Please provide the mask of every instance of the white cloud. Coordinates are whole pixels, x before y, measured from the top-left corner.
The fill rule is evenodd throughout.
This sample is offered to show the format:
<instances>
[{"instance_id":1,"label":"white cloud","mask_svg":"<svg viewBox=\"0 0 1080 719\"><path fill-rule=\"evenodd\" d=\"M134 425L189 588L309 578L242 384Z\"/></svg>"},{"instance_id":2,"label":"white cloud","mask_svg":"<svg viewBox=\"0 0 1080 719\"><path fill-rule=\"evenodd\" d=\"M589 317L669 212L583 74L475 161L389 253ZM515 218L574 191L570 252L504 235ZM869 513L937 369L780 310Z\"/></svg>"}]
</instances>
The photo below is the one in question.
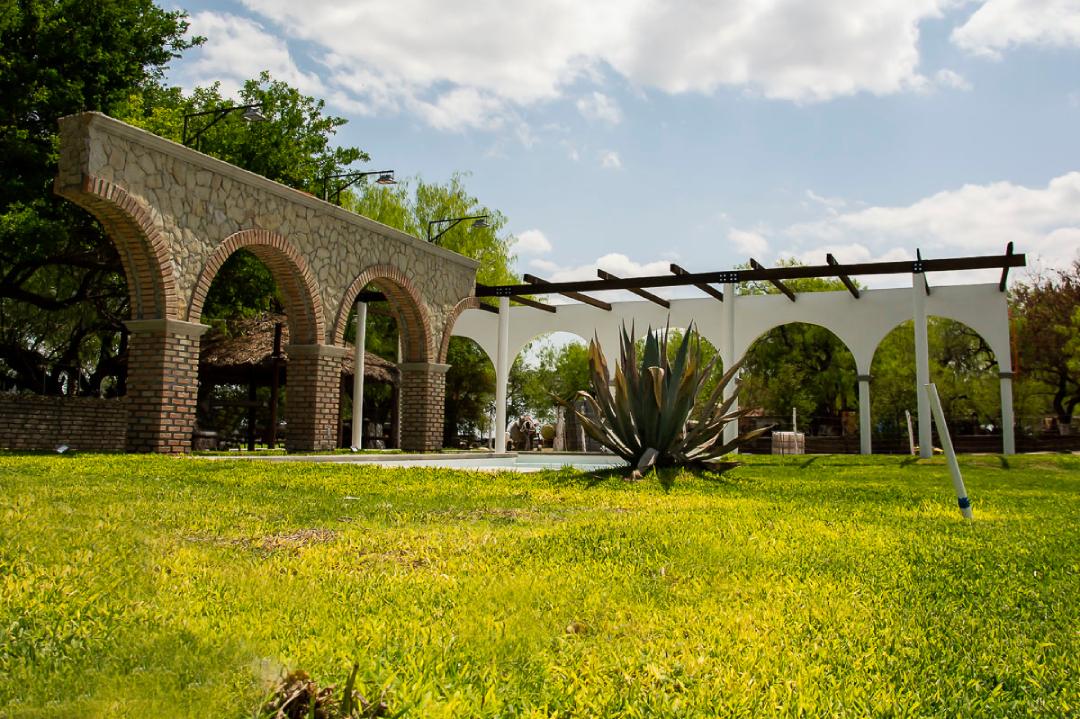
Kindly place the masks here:
<instances>
[{"instance_id":1,"label":"white cloud","mask_svg":"<svg viewBox=\"0 0 1080 719\"><path fill-rule=\"evenodd\" d=\"M516 239L511 249L517 253L534 255L547 253L552 250L552 245L543 232L538 229L530 229L516 234Z\"/></svg>"},{"instance_id":2,"label":"white cloud","mask_svg":"<svg viewBox=\"0 0 1080 719\"><path fill-rule=\"evenodd\" d=\"M848 204L847 200L841 197L828 197L819 195L809 188L805 192L806 197L812 202L823 207L829 214L836 215L838 211L845 208Z\"/></svg>"},{"instance_id":3,"label":"white cloud","mask_svg":"<svg viewBox=\"0 0 1080 719\"><path fill-rule=\"evenodd\" d=\"M987 0L962 26L955 29L950 36L954 44L971 53L991 57L999 57L1001 52L1009 47L1032 44L1054 47L1071 47L1080 46L1080 5L1074 0Z\"/></svg>"},{"instance_id":4,"label":"white cloud","mask_svg":"<svg viewBox=\"0 0 1080 719\"><path fill-rule=\"evenodd\" d=\"M558 264L552 261L539 258L534 258L529 261L529 266L537 271L548 272L558 271L560 268Z\"/></svg>"},{"instance_id":5,"label":"white cloud","mask_svg":"<svg viewBox=\"0 0 1080 719\"><path fill-rule=\"evenodd\" d=\"M756 232L740 230L733 227L728 233L728 240L734 244L740 255L751 255L760 256L768 251L769 247L768 241L760 234Z\"/></svg>"},{"instance_id":6,"label":"white cloud","mask_svg":"<svg viewBox=\"0 0 1080 719\"><path fill-rule=\"evenodd\" d=\"M1009 241L1014 242L1015 250L1027 254L1030 267L1038 262L1051 267L1065 267L1080 255L1080 172L1072 172L1053 179L1044 187L1027 187L1007 182L965 186L941 192L905 206L875 206L831 215L823 219L790 225L768 238L772 246L787 245L780 255L797 257L813 264L822 264L826 252L831 252L843 261L873 261L911 258L916 247L922 249L924 257L989 254L1001 254ZM994 272L965 276L959 281L992 280Z\"/></svg>"},{"instance_id":7,"label":"white cloud","mask_svg":"<svg viewBox=\"0 0 1080 719\"><path fill-rule=\"evenodd\" d=\"M602 151L600 157L600 163L602 168L607 169L618 170L622 169L622 161L617 151Z\"/></svg>"},{"instance_id":8,"label":"white cloud","mask_svg":"<svg viewBox=\"0 0 1080 719\"><path fill-rule=\"evenodd\" d=\"M476 88L457 88L439 96L433 103L415 99L410 101L410 105L434 128L452 131L458 131L468 128L495 130L504 126L506 111L504 103L498 98L475 89Z\"/></svg>"},{"instance_id":9,"label":"white cloud","mask_svg":"<svg viewBox=\"0 0 1080 719\"><path fill-rule=\"evenodd\" d=\"M246 18L224 13L205 11L193 14L190 19L192 35L204 35L208 39L205 44L188 52L184 62L175 64L178 70L176 81L188 88L220 81L225 96L235 95L244 81L258 76L261 71L268 70L274 78L285 81L306 93L325 97L331 94L318 76L301 71L294 60L285 41L269 32L260 24Z\"/></svg>"},{"instance_id":10,"label":"white cloud","mask_svg":"<svg viewBox=\"0 0 1080 719\"><path fill-rule=\"evenodd\" d=\"M940 87L965 91L969 91L973 89L971 83L961 75L950 69L942 69L935 73L935 82Z\"/></svg>"},{"instance_id":11,"label":"white cloud","mask_svg":"<svg viewBox=\"0 0 1080 719\"><path fill-rule=\"evenodd\" d=\"M594 92L589 95L578 99L575 105L583 117L589 120L605 122L614 125L620 123L622 119L622 112L617 102L605 94L598 92Z\"/></svg>"},{"instance_id":12,"label":"white cloud","mask_svg":"<svg viewBox=\"0 0 1080 719\"><path fill-rule=\"evenodd\" d=\"M580 81L596 83L609 71L622 76L634 89L653 88L670 93L711 93L726 86L781 100L813 102L861 93L888 94L922 88L928 81L919 72L919 26L925 19L940 17L942 8L956 0L834 0L824 4L798 0L691 0L681 3L659 3L648 0L598 0L594 2L506 0L454 5L432 0L330 2L326 0L298 3L288 0L243 0L244 4L291 39L303 41L313 60L327 69L321 80L355 107L414 111L437 127L454 131L466 127L499 128L497 117L534 104L563 98L570 87ZM596 92L578 101L582 114L615 123L622 113L609 97ZM233 53L239 63L267 65L263 55L245 47Z\"/></svg>"}]
</instances>

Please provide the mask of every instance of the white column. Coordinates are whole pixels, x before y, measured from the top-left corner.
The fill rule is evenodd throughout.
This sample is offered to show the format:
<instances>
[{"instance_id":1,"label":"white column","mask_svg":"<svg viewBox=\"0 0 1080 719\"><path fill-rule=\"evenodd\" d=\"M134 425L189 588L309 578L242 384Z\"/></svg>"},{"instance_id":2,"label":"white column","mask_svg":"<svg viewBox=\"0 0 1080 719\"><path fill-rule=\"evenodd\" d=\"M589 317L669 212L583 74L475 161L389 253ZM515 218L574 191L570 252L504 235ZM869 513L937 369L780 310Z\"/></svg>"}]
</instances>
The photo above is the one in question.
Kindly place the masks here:
<instances>
[{"instance_id":1,"label":"white column","mask_svg":"<svg viewBox=\"0 0 1080 719\"><path fill-rule=\"evenodd\" d=\"M725 363L724 372L738 359L735 355L736 288L734 283L725 283L723 287L725 324L723 339L722 356ZM738 421L727 424L724 429L724 442L734 441L738 436ZM734 391L736 381L734 377L732 381L725 389L724 394L725 399L729 398ZM729 411L737 411L739 407L737 399Z\"/></svg>"},{"instance_id":2,"label":"white column","mask_svg":"<svg viewBox=\"0 0 1080 719\"><path fill-rule=\"evenodd\" d=\"M859 396L860 453L866 455L872 454L871 432L872 428L870 389L871 376L867 374L858 374Z\"/></svg>"},{"instance_id":3,"label":"white column","mask_svg":"<svg viewBox=\"0 0 1080 719\"><path fill-rule=\"evenodd\" d=\"M999 357L999 374L1002 432L1002 450L1005 455L1011 455L1016 453L1015 445L1013 397L1012 382L1013 374L1011 366L1011 358L1006 354L1004 358Z\"/></svg>"},{"instance_id":4,"label":"white column","mask_svg":"<svg viewBox=\"0 0 1080 719\"><path fill-rule=\"evenodd\" d=\"M932 454L932 433L930 408L924 387L930 383L926 296L924 277L922 273L914 273L912 286L913 298L913 317L916 370L916 385L919 452L921 458L930 458Z\"/></svg>"},{"instance_id":5,"label":"white column","mask_svg":"<svg viewBox=\"0 0 1080 719\"><path fill-rule=\"evenodd\" d=\"M509 297L499 297L498 338L496 364L496 389L495 452L506 452L507 404L507 389L510 365L509 350L509 314L510 308Z\"/></svg>"},{"instance_id":6,"label":"white column","mask_svg":"<svg viewBox=\"0 0 1080 719\"><path fill-rule=\"evenodd\" d=\"M354 366L354 375L352 395L352 432L351 445L353 449L362 449L364 372L366 339L366 321L367 307L365 302L356 302L356 334L354 346L355 355Z\"/></svg>"}]
</instances>

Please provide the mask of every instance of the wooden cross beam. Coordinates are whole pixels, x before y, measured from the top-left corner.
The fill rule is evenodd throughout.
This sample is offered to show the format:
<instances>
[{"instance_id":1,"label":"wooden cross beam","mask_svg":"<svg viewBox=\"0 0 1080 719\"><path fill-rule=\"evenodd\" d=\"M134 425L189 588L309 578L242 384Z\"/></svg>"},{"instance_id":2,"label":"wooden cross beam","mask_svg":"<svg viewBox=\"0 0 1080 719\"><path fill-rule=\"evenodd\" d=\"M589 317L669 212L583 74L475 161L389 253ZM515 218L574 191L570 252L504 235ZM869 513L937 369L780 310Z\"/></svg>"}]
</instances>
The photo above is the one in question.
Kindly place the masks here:
<instances>
[{"instance_id":1,"label":"wooden cross beam","mask_svg":"<svg viewBox=\"0 0 1080 719\"><path fill-rule=\"evenodd\" d=\"M999 291L1004 292L1006 291L1006 284L1009 271L1009 265L1007 264L1002 268L1002 272L999 284ZM1014 253L1013 241L1009 241L1005 253L1006 257L1012 256Z\"/></svg>"},{"instance_id":2,"label":"wooden cross beam","mask_svg":"<svg viewBox=\"0 0 1080 719\"><path fill-rule=\"evenodd\" d=\"M848 275L844 274L838 274L839 278L854 298L859 299L860 295L859 289L854 284ZM831 266L836 266L840 264L832 254L828 252L827 257L827 263Z\"/></svg>"},{"instance_id":3,"label":"wooden cross beam","mask_svg":"<svg viewBox=\"0 0 1080 719\"><path fill-rule=\"evenodd\" d=\"M558 293L569 298L592 306L607 311L611 311L611 304L594 298L575 291L566 291ZM548 284L545 280L530 274L526 274L522 277L527 283L536 284Z\"/></svg>"},{"instance_id":4,"label":"wooden cross beam","mask_svg":"<svg viewBox=\"0 0 1080 719\"><path fill-rule=\"evenodd\" d=\"M557 309L555 306L539 302L528 298L520 297L513 297L512 301L521 305L544 311L551 313L556 313Z\"/></svg>"},{"instance_id":5,"label":"wooden cross beam","mask_svg":"<svg viewBox=\"0 0 1080 719\"><path fill-rule=\"evenodd\" d=\"M554 306L542 303L523 297L511 295L511 300L516 303L555 314L556 310ZM483 295L484 291L490 291L490 286L480 283L476 283L476 292L477 296L492 296L491 294ZM489 308L482 304L481 309L488 311L498 312L498 308Z\"/></svg>"},{"instance_id":6,"label":"wooden cross beam","mask_svg":"<svg viewBox=\"0 0 1080 719\"><path fill-rule=\"evenodd\" d=\"M724 301L724 296L722 292L707 284L701 283L693 285L700 290L722 302ZM688 271L676 264L672 263L670 266L670 271L676 275L686 275L690 274Z\"/></svg>"},{"instance_id":7,"label":"wooden cross beam","mask_svg":"<svg viewBox=\"0 0 1080 719\"><path fill-rule=\"evenodd\" d=\"M795 293L780 280L775 278L768 278L768 281L776 287L793 302L797 301ZM750 258L749 262L753 270L763 270L767 269L753 258Z\"/></svg>"},{"instance_id":8,"label":"wooden cross beam","mask_svg":"<svg viewBox=\"0 0 1080 719\"><path fill-rule=\"evenodd\" d=\"M657 304L667 309L670 309L670 302L654 294L639 288L632 288L627 290L641 297ZM602 269L597 270L598 277L607 280L616 280L620 278Z\"/></svg>"},{"instance_id":9,"label":"wooden cross beam","mask_svg":"<svg viewBox=\"0 0 1080 719\"><path fill-rule=\"evenodd\" d=\"M931 288L928 282L925 270L924 261L921 255L921 250L917 248L916 252L917 258L913 271L917 274L921 274L924 282L925 290L927 296L930 296L931 292Z\"/></svg>"}]
</instances>

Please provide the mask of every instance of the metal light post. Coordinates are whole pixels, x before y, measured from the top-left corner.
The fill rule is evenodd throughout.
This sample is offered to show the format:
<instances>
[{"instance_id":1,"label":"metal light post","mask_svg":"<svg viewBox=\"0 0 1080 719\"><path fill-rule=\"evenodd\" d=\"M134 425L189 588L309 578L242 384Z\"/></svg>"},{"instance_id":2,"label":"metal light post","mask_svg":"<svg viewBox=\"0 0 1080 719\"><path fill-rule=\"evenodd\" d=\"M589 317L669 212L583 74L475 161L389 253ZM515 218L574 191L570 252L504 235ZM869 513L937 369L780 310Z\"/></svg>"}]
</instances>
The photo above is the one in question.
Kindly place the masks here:
<instances>
[{"instance_id":1,"label":"metal light post","mask_svg":"<svg viewBox=\"0 0 1080 719\"><path fill-rule=\"evenodd\" d=\"M470 220L474 220L470 229L481 229L490 226L487 221L490 216L485 214L485 215L470 216L457 218L449 218L433 220L428 222L427 231L427 240L433 243L458 224L464 221ZM434 226L443 223L448 223L450 224L432 237L432 233Z\"/></svg>"},{"instance_id":2,"label":"metal light post","mask_svg":"<svg viewBox=\"0 0 1080 719\"><path fill-rule=\"evenodd\" d=\"M328 175L323 178L323 200L330 202L336 202L344 190L366 176L379 175L375 183L381 185L390 185L397 184L395 179L393 170L381 170L383 171L355 172ZM331 193L329 186L332 179L343 179L348 180L340 185Z\"/></svg>"},{"instance_id":3,"label":"metal light post","mask_svg":"<svg viewBox=\"0 0 1080 719\"><path fill-rule=\"evenodd\" d=\"M263 103L255 103L246 105L222 107L211 110L185 114L183 118L182 145L191 146L190 143L196 143L195 149L199 149L199 141L202 135L210 128L219 122L228 115L235 112L242 112L242 118L248 122L262 122L268 120L259 110L263 108ZM199 117L206 117L211 115L211 120L189 137L188 131L189 127L189 119Z\"/></svg>"}]
</instances>

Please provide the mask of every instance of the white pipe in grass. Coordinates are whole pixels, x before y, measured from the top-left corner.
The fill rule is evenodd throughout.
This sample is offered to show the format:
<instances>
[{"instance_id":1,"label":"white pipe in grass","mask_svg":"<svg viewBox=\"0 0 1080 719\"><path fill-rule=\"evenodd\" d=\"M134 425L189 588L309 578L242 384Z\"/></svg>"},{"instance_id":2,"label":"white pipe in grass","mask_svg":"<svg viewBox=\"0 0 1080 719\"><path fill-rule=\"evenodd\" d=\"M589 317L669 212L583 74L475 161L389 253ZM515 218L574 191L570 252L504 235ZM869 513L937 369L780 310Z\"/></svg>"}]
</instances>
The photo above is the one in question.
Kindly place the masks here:
<instances>
[{"instance_id":1,"label":"white pipe in grass","mask_svg":"<svg viewBox=\"0 0 1080 719\"><path fill-rule=\"evenodd\" d=\"M364 384L364 372L366 337L366 322L367 306L365 302L356 302L356 327L353 387L351 449L356 450L362 449L363 398Z\"/></svg>"},{"instance_id":2,"label":"white pipe in grass","mask_svg":"<svg viewBox=\"0 0 1080 719\"><path fill-rule=\"evenodd\" d=\"M909 441L909 452L912 456L916 454L916 445L914 437L914 432L912 418L910 410L905 410L907 429L907 433Z\"/></svg>"},{"instance_id":3,"label":"white pipe in grass","mask_svg":"<svg viewBox=\"0 0 1080 719\"><path fill-rule=\"evenodd\" d=\"M928 401L938 428L940 437L947 460L958 502L961 512L966 519L972 519L973 515L970 502L963 481L961 473L944 415L938 392L934 383L929 383L924 386Z\"/></svg>"}]
</instances>

